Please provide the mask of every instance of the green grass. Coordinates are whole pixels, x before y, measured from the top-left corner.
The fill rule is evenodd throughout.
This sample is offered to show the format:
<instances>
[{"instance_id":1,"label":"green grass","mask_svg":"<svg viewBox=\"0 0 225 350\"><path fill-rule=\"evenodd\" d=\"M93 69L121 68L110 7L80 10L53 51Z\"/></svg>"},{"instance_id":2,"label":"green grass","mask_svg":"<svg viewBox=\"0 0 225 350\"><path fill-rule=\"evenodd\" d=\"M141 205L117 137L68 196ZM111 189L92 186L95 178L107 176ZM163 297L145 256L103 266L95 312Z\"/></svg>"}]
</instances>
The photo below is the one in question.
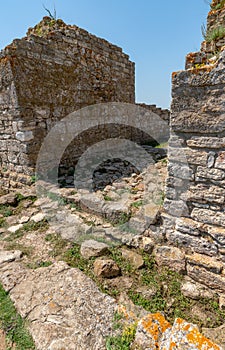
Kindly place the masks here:
<instances>
[{"instance_id":1,"label":"green grass","mask_svg":"<svg viewBox=\"0 0 225 350\"><path fill-rule=\"evenodd\" d=\"M6 226L6 222L5 218L0 218L0 228L2 228Z\"/></svg>"},{"instance_id":2,"label":"green grass","mask_svg":"<svg viewBox=\"0 0 225 350\"><path fill-rule=\"evenodd\" d=\"M66 251L63 256L63 260L68 263L71 267L75 267L86 273L86 274L90 276L90 272L92 271L93 263L95 259L93 258L89 259L85 259L81 256L80 251L80 246L77 244L73 244L71 248Z\"/></svg>"},{"instance_id":3,"label":"green grass","mask_svg":"<svg viewBox=\"0 0 225 350\"><path fill-rule=\"evenodd\" d=\"M104 197L105 202L106 201L113 201L113 200L110 196L106 195Z\"/></svg>"},{"instance_id":4,"label":"green grass","mask_svg":"<svg viewBox=\"0 0 225 350\"><path fill-rule=\"evenodd\" d=\"M122 272L122 274L127 274L125 273L132 274L135 270L135 268L131 265L129 261L122 257L122 255L121 251L119 251L117 247L113 247L115 248L110 248L110 254L109 252L110 258L111 258L117 263L120 268Z\"/></svg>"},{"instance_id":5,"label":"green grass","mask_svg":"<svg viewBox=\"0 0 225 350\"><path fill-rule=\"evenodd\" d=\"M7 205L0 205L0 214L4 216L4 217L8 217L12 215L13 213L13 208L11 206Z\"/></svg>"},{"instance_id":6,"label":"green grass","mask_svg":"<svg viewBox=\"0 0 225 350\"><path fill-rule=\"evenodd\" d=\"M141 200L131 203L131 207L137 208L141 207L144 203L143 200Z\"/></svg>"},{"instance_id":7,"label":"green grass","mask_svg":"<svg viewBox=\"0 0 225 350\"><path fill-rule=\"evenodd\" d=\"M32 262L27 264L27 267L31 269L37 269L43 267L48 267L53 264L51 263L53 262L47 261L35 261L37 262Z\"/></svg>"},{"instance_id":8,"label":"green grass","mask_svg":"<svg viewBox=\"0 0 225 350\"><path fill-rule=\"evenodd\" d=\"M219 26L206 33L206 36L205 40L209 43L214 42L224 37L225 37L225 27L223 26Z\"/></svg>"},{"instance_id":9,"label":"green grass","mask_svg":"<svg viewBox=\"0 0 225 350\"><path fill-rule=\"evenodd\" d=\"M64 198L57 194L53 192L49 192L51 191L47 192L47 197L53 201L58 202L59 205L63 206L67 204L67 202Z\"/></svg>"},{"instance_id":10,"label":"green grass","mask_svg":"<svg viewBox=\"0 0 225 350\"><path fill-rule=\"evenodd\" d=\"M6 293L1 284L0 283L0 326L2 330L6 333L7 339L16 344L16 350L28 350L35 349L35 346L33 340L26 327L25 321L18 315L14 306L7 292Z\"/></svg>"},{"instance_id":11,"label":"green grass","mask_svg":"<svg viewBox=\"0 0 225 350\"><path fill-rule=\"evenodd\" d=\"M121 213L118 218L114 219L112 223L111 221L112 224L116 226L123 225L129 221L131 214L123 213Z\"/></svg>"},{"instance_id":12,"label":"green grass","mask_svg":"<svg viewBox=\"0 0 225 350\"><path fill-rule=\"evenodd\" d=\"M65 240L61 238L62 237L58 234L47 234L45 238L45 240L51 243L52 247L52 249L50 253L50 256L55 257L62 255L65 251L68 244L68 241Z\"/></svg>"},{"instance_id":13,"label":"green grass","mask_svg":"<svg viewBox=\"0 0 225 350\"><path fill-rule=\"evenodd\" d=\"M134 340L136 332L137 327L137 323L135 321L135 323L125 326L124 327L121 333L121 335L108 337L106 343L106 349L109 350L129 350L131 345Z\"/></svg>"},{"instance_id":14,"label":"green grass","mask_svg":"<svg viewBox=\"0 0 225 350\"><path fill-rule=\"evenodd\" d=\"M17 243L9 243L6 245L6 249L9 250L19 250L21 251L23 255L25 255L29 257L32 255L33 251L33 247L24 246L24 245Z\"/></svg>"}]
</instances>

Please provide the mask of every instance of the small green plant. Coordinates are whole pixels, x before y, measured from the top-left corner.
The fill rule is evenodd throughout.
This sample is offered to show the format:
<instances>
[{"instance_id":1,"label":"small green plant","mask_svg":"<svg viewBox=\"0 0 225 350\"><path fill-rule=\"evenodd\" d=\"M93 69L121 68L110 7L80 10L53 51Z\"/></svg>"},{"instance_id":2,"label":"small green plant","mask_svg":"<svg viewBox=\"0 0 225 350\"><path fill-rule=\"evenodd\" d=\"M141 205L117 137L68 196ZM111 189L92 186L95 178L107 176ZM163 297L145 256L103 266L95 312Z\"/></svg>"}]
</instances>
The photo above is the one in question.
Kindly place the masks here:
<instances>
[{"instance_id":1,"label":"small green plant","mask_svg":"<svg viewBox=\"0 0 225 350\"><path fill-rule=\"evenodd\" d=\"M113 200L110 196L106 195L104 197L105 202L106 201L112 201Z\"/></svg>"},{"instance_id":2,"label":"small green plant","mask_svg":"<svg viewBox=\"0 0 225 350\"><path fill-rule=\"evenodd\" d=\"M22 318L18 315L14 306L12 302L9 297L8 293L4 289L0 283L0 322L1 328L5 332L7 337L11 342L16 344L16 350L29 350L36 349L32 338L26 328L26 325Z\"/></svg>"},{"instance_id":3,"label":"small green plant","mask_svg":"<svg viewBox=\"0 0 225 350\"><path fill-rule=\"evenodd\" d=\"M131 204L132 207L137 208L141 207L143 205L143 201L141 200L134 202Z\"/></svg>"},{"instance_id":4,"label":"small green plant","mask_svg":"<svg viewBox=\"0 0 225 350\"><path fill-rule=\"evenodd\" d=\"M26 198L20 193L18 193L17 192L16 197L18 203Z\"/></svg>"},{"instance_id":5,"label":"small green plant","mask_svg":"<svg viewBox=\"0 0 225 350\"><path fill-rule=\"evenodd\" d=\"M207 33L207 29L205 24L204 22L201 26L201 31L203 39L206 40Z\"/></svg>"},{"instance_id":6,"label":"small green plant","mask_svg":"<svg viewBox=\"0 0 225 350\"><path fill-rule=\"evenodd\" d=\"M205 39L208 43L215 42L220 39L224 37L225 37L225 27L223 26L219 26L206 33L206 35Z\"/></svg>"},{"instance_id":7,"label":"small green plant","mask_svg":"<svg viewBox=\"0 0 225 350\"><path fill-rule=\"evenodd\" d=\"M121 213L119 217L117 217L119 218L115 220L115 224L118 225L122 225L129 221L130 218L130 214L126 213Z\"/></svg>"},{"instance_id":8,"label":"small green plant","mask_svg":"<svg viewBox=\"0 0 225 350\"><path fill-rule=\"evenodd\" d=\"M156 148L167 148L168 146L168 142L165 142L160 144L156 146L154 147Z\"/></svg>"},{"instance_id":9,"label":"small green plant","mask_svg":"<svg viewBox=\"0 0 225 350\"><path fill-rule=\"evenodd\" d=\"M52 257L56 257L64 253L68 243L66 240L62 239L60 235L58 234L47 234L45 237L45 239L46 241L51 243L52 245L53 246L51 251L50 254Z\"/></svg>"},{"instance_id":10,"label":"small green plant","mask_svg":"<svg viewBox=\"0 0 225 350\"><path fill-rule=\"evenodd\" d=\"M0 205L0 214L4 216L5 217L11 216L13 213L12 207L11 207L7 205Z\"/></svg>"},{"instance_id":11,"label":"small green plant","mask_svg":"<svg viewBox=\"0 0 225 350\"><path fill-rule=\"evenodd\" d=\"M13 243L8 243L6 246L7 250L19 250L21 251L23 255L25 255L29 257L32 255L34 249L33 248L33 247L24 246L24 245L17 243L15 243L11 242Z\"/></svg>"},{"instance_id":12,"label":"small green plant","mask_svg":"<svg viewBox=\"0 0 225 350\"><path fill-rule=\"evenodd\" d=\"M196 64L194 65L194 69L200 69L204 68L206 64L204 63L200 63L202 64Z\"/></svg>"},{"instance_id":13,"label":"small green plant","mask_svg":"<svg viewBox=\"0 0 225 350\"><path fill-rule=\"evenodd\" d=\"M122 324L121 320L123 320L124 316L117 312L114 314L113 323L113 328L114 330L121 329L122 329Z\"/></svg>"},{"instance_id":14,"label":"small green plant","mask_svg":"<svg viewBox=\"0 0 225 350\"><path fill-rule=\"evenodd\" d=\"M45 219L41 221L36 223L37 222L32 221L32 220L24 224L23 225L23 226L19 231L27 232L32 231L36 231L40 229L44 230L42 229L45 229L46 231L49 226L48 222Z\"/></svg>"},{"instance_id":15,"label":"small green plant","mask_svg":"<svg viewBox=\"0 0 225 350\"><path fill-rule=\"evenodd\" d=\"M32 175L30 179L32 184L37 183L35 182L39 179L38 178L36 175Z\"/></svg>"},{"instance_id":16,"label":"small green plant","mask_svg":"<svg viewBox=\"0 0 225 350\"><path fill-rule=\"evenodd\" d=\"M131 265L129 261L124 258L123 257L121 251L118 250L117 247L112 247L114 248L110 248L110 257L117 263L120 268L122 272L122 273L129 274L133 272L134 270L133 266Z\"/></svg>"},{"instance_id":17,"label":"small green plant","mask_svg":"<svg viewBox=\"0 0 225 350\"><path fill-rule=\"evenodd\" d=\"M89 274L89 270L92 266L94 259L88 259L88 260L83 258L80 253L80 246L77 244L73 244L73 246L69 249L67 250L63 256L64 261L66 261L70 266L79 268L80 270Z\"/></svg>"},{"instance_id":18,"label":"small green plant","mask_svg":"<svg viewBox=\"0 0 225 350\"><path fill-rule=\"evenodd\" d=\"M0 228L1 228L5 227L6 223L5 218L0 218Z\"/></svg>"},{"instance_id":19,"label":"small green plant","mask_svg":"<svg viewBox=\"0 0 225 350\"><path fill-rule=\"evenodd\" d=\"M137 327L137 323L135 321L135 323L125 326L123 330L121 335L113 337L108 337L107 341L106 342L106 349L109 350L129 350L131 345L134 340L136 332Z\"/></svg>"},{"instance_id":20,"label":"small green plant","mask_svg":"<svg viewBox=\"0 0 225 350\"><path fill-rule=\"evenodd\" d=\"M79 204L77 203L71 203L70 206L71 209L76 209L77 211L81 211L81 208Z\"/></svg>"},{"instance_id":21,"label":"small green plant","mask_svg":"<svg viewBox=\"0 0 225 350\"><path fill-rule=\"evenodd\" d=\"M47 267L53 264L51 263L53 262L47 261L38 261L36 262L28 263L27 266L32 269L35 269L43 267Z\"/></svg>"}]
</instances>

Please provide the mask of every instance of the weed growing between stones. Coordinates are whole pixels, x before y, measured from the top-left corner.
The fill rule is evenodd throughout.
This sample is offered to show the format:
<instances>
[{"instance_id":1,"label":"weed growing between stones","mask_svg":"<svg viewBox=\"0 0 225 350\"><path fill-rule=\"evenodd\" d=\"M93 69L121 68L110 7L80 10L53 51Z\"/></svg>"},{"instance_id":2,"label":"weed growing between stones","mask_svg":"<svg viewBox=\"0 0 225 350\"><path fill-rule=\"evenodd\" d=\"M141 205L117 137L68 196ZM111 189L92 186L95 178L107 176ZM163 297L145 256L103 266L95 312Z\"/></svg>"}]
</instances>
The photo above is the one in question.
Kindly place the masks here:
<instances>
[{"instance_id":1,"label":"weed growing between stones","mask_svg":"<svg viewBox=\"0 0 225 350\"><path fill-rule=\"evenodd\" d=\"M0 205L0 215L3 215L3 217L7 217L12 215L13 213L13 208L11 206L7 205Z\"/></svg>"},{"instance_id":2,"label":"weed growing between stones","mask_svg":"<svg viewBox=\"0 0 225 350\"><path fill-rule=\"evenodd\" d=\"M37 262L32 262L27 264L26 266L31 269L35 269L43 267L47 267L53 264L51 263L53 262L47 261L35 261Z\"/></svg>"},{"instance_id":3,"label":"weed growing between stones","mask_svg":"<svg viewBox=\"0 0 225 350\"><path fill-rule=\"evenodd\" d=\"M125 326L122 331L122 334L114 337L108 337L107 341L106 342L106 349L109 350L119 350L117 349L124 350L129 350L131 345L134 340L136 332L137 327L137 323L135 321L133 324Z\"/></svg>"},{"instance_id":4,"label":"weed growing between stones","mask_svg":"<svg viewBox=\"0 0 225 350\"><path fill-rule=\"evenodd\" d=\"M14 306L7 292L6 293L0 283L0 326L6 334L8 340L16 345L16 350L23 350L30 349L28 350L36 349L32 338L26 328L26 325L22 318L18 315Z\"/></svg>"},{"instance_id":5,"label":"weed growing between stones","mask_svg":"<svg viewBox=\"0 0 225 350\"><path fill-rule=\"evenodd\" d=\"M131 204L131 207L138 208L142 206L143 205L143 201L141 200L134 202Z\"/></svg>"},{"instance_id":6,"label":"weed growing between stones","mask_svg":"<svg viewBox=\"0 0 225 350\"><path fill-rule=\"evenodd\" d=\"M65 251L68 244L68 241L62 239L60 235L56 234L47 234L45 237L45 239L46 241L51 243L52 244L52 248L50 252L50 256L54 258L59 256L63 254Z\"/></svg>"},{"instance_id":7,"label":"weed growing between stones","mask_svg":"<svg viewBox=\"0 0 225 350\"><path fill-rule=\"evenodd\" d=\"M5 227L6 223L5 218L0 218L0 228L1 228Z\"/></svg>"},{"instance_id":8,"label":"weed growing between stones","mask_svg":"<svg viewBox=\"0 0 225 350\"><path fill-rule=\"evenodd\" d=\"M24 226L15 232L9 234L4 240L8 242L14 241L24 236L24 234L28 232L32 232L36 231L37 232L41 230L42 232L47 230L49 227L49 223L45 220L43 220L37 223L33 221L30 221L22 225Z\"/></svg>"},{"instance_id":9,"label":"weed growing between stones","mask_svg":"<svg viewBox=\"0 0 225 350\"><path fill-rule=\"evenodd\" d=\"M6 244L6 249L9 250L17 250L21 251L23 255L25 255L29 257L31 257L34 249L32 248L34 247L31 247L25 246L21 244L14 242L16 243L10 243Z\"/></svg>"},{"instance_id":10,"label":"weed growing between stones","mask_svg":"<svg viewBox=\"0 0 225 350\"><path fill-rule=\"evenodd\" d=\"M224 37L225 35L225 27L223 26L219 26L206 33L206 40L208 43L215 42L215 41L220 39Z\"/></svg>"}]
</instances>

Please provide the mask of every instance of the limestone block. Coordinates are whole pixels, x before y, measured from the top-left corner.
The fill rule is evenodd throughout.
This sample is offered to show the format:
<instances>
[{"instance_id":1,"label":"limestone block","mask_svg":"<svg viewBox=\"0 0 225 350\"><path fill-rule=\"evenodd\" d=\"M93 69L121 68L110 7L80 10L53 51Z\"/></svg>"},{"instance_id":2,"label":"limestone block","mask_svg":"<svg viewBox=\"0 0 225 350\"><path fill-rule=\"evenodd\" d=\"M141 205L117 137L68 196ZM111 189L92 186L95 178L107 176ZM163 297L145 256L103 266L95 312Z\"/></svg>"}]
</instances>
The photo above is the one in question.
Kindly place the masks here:
<instances>
[{"instance_id":1,"label":"limestone block","mask_svg":"<svg viewBox=\"0 0 225 350\"><path fill-rule=\"evenodd\" d=\"M118 266L112 259L103 258L99 258L95 260L94 265L94 271L95 275L100 277L107 278L115 277L119 276L121 272L119 267Z\"/></svg>"},{"instance_id":2,"label":"limestone block","mask_svg":"<svg viewBox=\"0 0 225 350\"><path fill-rule=\"evenodd\" d=\"M191 216L194 220L208 224L211 224L225 227L225 214L222 212L214 211L206 209L202 209L194 208L191 214Z\"/></svg>"},{"instance_id":3,"label":"limestone block","mask_svg":"<svg viewBox=\"0 0 225 350\"><path fill-rule=\"evenodd\" d=\"M122 257L130 262L130 263L135 269L139 269L139 268L143 267L144 263L144 261L141 255L133 251L126 249L121 249Z\"/></svg>"},{"instance_id":4,"label":"limestone block","mask_svg":"<svg viewBox=\"0 0 225 350\"><path fill-rule=\"evenodd\" d=\"M187 218L180 218L176 220L176 227L175 227L177 231L181 231L179 232L190 234L188 235L198 236L200 235L201 229L203 226L203 224L197 222L191 219Z\"/></svg>"},{"instance_id":5,"label":"limestone block","mask_svg":"<svg viewBox=\"0 0 225 350\"><path fill-rule=\"evenodd\" d=\"M88 241L84 241L81 245L81 247L80 251L82 256L86 259L88 259L92 257L98 257L107 253L108 251L109 246L107 244L93 240L86 240Z\"/></svg>"},{"instance_id":6,"label":"limestone block","mask_svg":"<svg viewBox=\"0 0 225 350\"><path fill-rule=\"evenodd\" d=\"M225 147L225 138L213 137L194 136L192 136L191 139L187 140L187 144L189 147L204 148L212 148L214 149L221 148Z\"/></svg>"},{"instance_id":7,"label":"limestone block","mask_svg":"<svg viewBox=\"0 0 225 350\"><path fill-rule=\"evenodd\" d=\"M13 251L0 251L0 265L2 265L2 264L7 262L11 262L15 260L17 260L22 256L22 252L17 250Z\"/></svg>"},{"instance_id":8,"label":"limestone block","mask_svg":"<svg viewBox=\"0 0 225 350\"><path fill-rule=\"evenodd\" d=\"M215 295L215 293L206 286L197 282L193 280L187 276L185 276L185 279L181 286L181 291L183 295L189 298L199 300L197 299L203 298L207 298L212 299Z\"/></svg>"},{"instance_id":9,"label":"limestone block","mask_svg":"<svg viewBox=\"0 0 225 350\"><path fill-rule=\"evenodd\" d=\"M203 179L211 180L220 181L225 179L225 172L222 170L213 168L211 169L207 169L209 168L198 166L200 167L197 167L196 177L196 181L200 181L198 180Z\"/></svg>"},{"instance_id":10,"label":"limestone block","mask_svg":"<svg viewBox=\"0 0 225 350\"><path fill-rule=\"evenodd\" d=\"M205 269L217 274L220 274L225 266L222 262L219 261L212 257L207 256L203 254L199 254L195 253L191 255L186 255L186 259L189 265L195 265L200 267L204 267Z\"/></svg>"},{"instance_id":11,"label":"limestone block","mask_svg":"<svg viewBox=\"0 0 225 350\"><path fill-rule=\"evenodd\" d=\"M216 256L218 252L218 249L216 244L205 238L192 236L186 233L182 233L178 231L174 231L172 232L168 232L167 234L167 238L169 243L175 246L183 247L184 249L193 251L201 254L205 254L211 256Z\"/></svg>"},{"instance_id":12,"label":"limestone block","mask_svg":"<svg viewBox=\"0 0 225 350\"><path fill-rule=\"evenodd\" d=\"M218 186L212 185L210 186L202 184L198 184L194 186L191 186L189 190L186 195L186 200L195 202L204 203L204 202L208 203L208 202L212 203L223 204L225 201L225 189L222 188Z\"/></svg>"},{"instance_id":13,"label":"limestone block","mask_svg":"<svg viewBox=\"0 0 225 350\"><path fill-rule=\"evenodd\" d=\"M216 343L221 345L221 348L224 350L225 348L225 324L221 326L216 328L202 328L202 334L206 337L210 339Z\"/></svg>"},{"instance_id":14,"label":"limestone block","mask_svg":"<svg viewBox=\"0 0 225 350\"><path fill-rule=\"evenodd\" d=\"M181 273L185 271L186 267L185 254L179 249L175 247L163 246L156 246L153 252L155 257L156 262L158 266L167 266L169 269L177 271Z\"/></svg>"},{"instance_id":15,"label":"limestone block","mask_svg":"<svg viewBox=\"0 0 225 350\"><path fill-rule=\"evenodd\" d=\"M225 293L225 276L223 275L219 275L211 272L202 267L194 265L188 264L187 265L187 273L189 277L198 282L203 284L219 293Z\"/></svg>"}]
</instances>

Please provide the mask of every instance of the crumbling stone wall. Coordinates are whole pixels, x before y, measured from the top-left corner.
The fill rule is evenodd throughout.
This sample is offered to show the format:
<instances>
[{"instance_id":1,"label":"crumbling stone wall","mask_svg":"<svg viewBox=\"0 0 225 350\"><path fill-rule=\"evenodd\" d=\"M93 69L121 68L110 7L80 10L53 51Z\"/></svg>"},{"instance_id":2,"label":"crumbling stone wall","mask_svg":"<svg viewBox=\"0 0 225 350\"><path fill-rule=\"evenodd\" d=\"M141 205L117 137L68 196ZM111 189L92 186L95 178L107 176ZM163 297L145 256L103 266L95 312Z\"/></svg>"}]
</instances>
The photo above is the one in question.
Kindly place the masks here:
<instances>
[{"instance_id":1,"label":"crumbling stone wall","mask_svg":"<svg viewBox=\"0 0 225 350\"><path fill-rule=\"evenodd\" d=\"M134 103L134 65L121 49L102 39L98 38L75 26L66 26L61 20L54 22L47 17L34 28L29 30L27 36L20 40L16 40L2 51L0 56L1 82L0 90L1 112L0 120L1 124L1 166L6 183L13 187L17 182L27 182L28 178L33 174L37 155L43 139L52 126L59 120L75 110L95 103L116 101ZM8 182L7 173L11 177Z\"/></svg>"},{"instance_id":2,"label":"crumbling stone wall","mask_svg":"<svg viewBox=\"0 0 225 350\"><path fill-rule=\"evenodd\" d=\"M187 70L173 73L172 84L171 129L171 136L169 144L169 158L167 186L165 203L164 224L166 238L169 244L183 248L188 252L194 252L208 258L204 260L199 258L189 266L189 275L197 280L216 288L225 291L225 280L223 275L213 277L207 270L219 274L221 271L212 268L214 259L225 262L225 103L225 53L224 48L220 47L214 60L203 63L194 67L194 63L190 66L190 57L200 57L196 55L187 55ZM225 8L209 12L208 25L208 31L217 24L212 22L213 17L216 21L221 15L225 26L224 13ZM201 52L208 57L207 52ZM205 266L202 270L198 266Z\"/></svg>"},{"instance_id":3,"label":"crumbling stone wall","mask_svg":"<svg viewBox=\"0 0 225 350\"><path fill-rule=\"evenodd\" d=\"M112 102L135 103L135 88L134 63L129 60L129 56L123 53L122 49L75 26L66 25L62 20L55 21L45 16L42 21L33 28L29 29L26 37L20 40L16 39L0 53L0 119L1 127L0 132L1 146L0 151L1 187L15 187L20 183L29 183L32 174L33 176L38 153L44 138L55 123L74 111L86 106L106 102ZM124 137L142 143L153 141L149 136L138 130L132 130L127 127L122 127L115 124L110 131L108 127L101 126L97 129L89 130L82 138L82 143L79 138L65 151L63 162L67 165L74 164L74 160L91 144L110 136L112 130L114 137ZM158 110L167 121L170 112ZM146 106L149 110L156 107Z\"/></svg>"}]
</instances>

